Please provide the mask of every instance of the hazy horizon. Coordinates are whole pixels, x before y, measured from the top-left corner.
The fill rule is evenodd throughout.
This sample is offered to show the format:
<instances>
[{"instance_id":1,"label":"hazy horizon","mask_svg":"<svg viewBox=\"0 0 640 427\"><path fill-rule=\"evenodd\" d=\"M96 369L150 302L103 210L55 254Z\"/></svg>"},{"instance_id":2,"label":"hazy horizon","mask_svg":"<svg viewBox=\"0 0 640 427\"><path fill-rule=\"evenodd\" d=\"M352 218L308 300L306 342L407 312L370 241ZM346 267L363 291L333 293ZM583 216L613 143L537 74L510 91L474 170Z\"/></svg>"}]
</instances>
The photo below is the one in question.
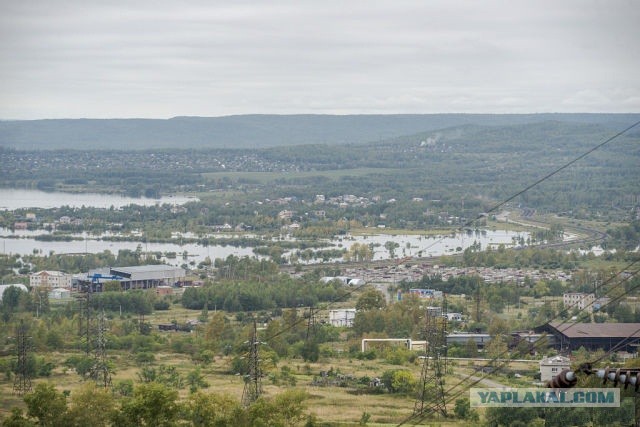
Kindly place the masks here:
<instances>
[{"instance_id":1,"label":"hazy horizon","mask_svg":"<svg viewBox=\"0 0 640 427\"><path fill-rule=\"evenodd\" d=\"M640 87L638 83L640 26L640 3L616 0L607 3L576 1L526 1L511 3L437 0L425 2L419 0L351 2L312 2L284 1L250 2L194 1L183 3L165 1L123 2L40 0L29 2L3 2L0 19L0 117L4 120L99 118L124 118L221 117L249 114L321 114L325 115L470 113L499 114L528 113L623 113L640 111Z\"/></svg>"}]
</instances>

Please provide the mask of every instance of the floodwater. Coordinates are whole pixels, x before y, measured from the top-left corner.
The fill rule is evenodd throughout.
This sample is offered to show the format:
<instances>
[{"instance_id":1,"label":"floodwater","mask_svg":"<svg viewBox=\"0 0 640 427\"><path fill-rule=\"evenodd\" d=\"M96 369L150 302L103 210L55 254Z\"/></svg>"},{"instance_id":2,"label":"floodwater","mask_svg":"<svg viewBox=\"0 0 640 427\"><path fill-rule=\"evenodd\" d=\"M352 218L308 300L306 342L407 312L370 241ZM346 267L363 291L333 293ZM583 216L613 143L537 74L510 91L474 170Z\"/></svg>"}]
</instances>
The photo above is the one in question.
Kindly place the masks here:
<instances>
[{"instance_id":1,"label":"floodwater","mask_svg":"<svg viewBox=\"0 0 640 427\"><path fill-rule=\"evenodd\" d=\"M43 254L71 254L98 253L108 250L116 256L120 249L134 251L139 247L144 252L176 253L176 258L162 258L168 264L179 265L193 261L198 263L206 259L225 258L230 255L241 256L254 256L253 247L235 247L221 244L216 245L214 240L207 246L194 243L182 244L178 235L172 243L148 243L141 241L135 241L136 237L131 237L132 241L117 241L99 240L100 236L86 235L83 240L63 241L40 241L33 238L39 234L48 234L44 231L33 231L0 229L0 249L2 253L24 255L33 254L34 250ZM489 246L495 247L501 244L508 246L513 245L515 240L528 237L528 233L499 230L484 231L443 236L373 234L364 236L339 236L328 240L332 247L349 249L354 243L373 245L375 260L390 259L392 254L385 246L385 242L394 241L398 246L393 252L393 257L398 258L409 256L418 258L460 253L473 244L479 244L483 251ZM225 235L214 235L208 237L229 237ZM182 257L186 251L187 257ZM284 256L291 255L291 251Z\"/></svg>"},{"instance_id":2,"label":"floodwater","mask_svg":"<svg viewBox=\"0 0 640 427\"><path fill-rule=\"evenodd\" d=\"M79 208L83 206L90 207L103 208L107 209L113 207L117 209L132 204L143 206L149 206L166 203L174 205L181 205L191 201L197 201L196 197L174 196L165 196L158 199L142 198L133 198L110 194L82 193L46 192L38 190L8 189L0 189L0 210L13 210L27 208L55 208L65 206Z\"/></svg>"}]
</instances>

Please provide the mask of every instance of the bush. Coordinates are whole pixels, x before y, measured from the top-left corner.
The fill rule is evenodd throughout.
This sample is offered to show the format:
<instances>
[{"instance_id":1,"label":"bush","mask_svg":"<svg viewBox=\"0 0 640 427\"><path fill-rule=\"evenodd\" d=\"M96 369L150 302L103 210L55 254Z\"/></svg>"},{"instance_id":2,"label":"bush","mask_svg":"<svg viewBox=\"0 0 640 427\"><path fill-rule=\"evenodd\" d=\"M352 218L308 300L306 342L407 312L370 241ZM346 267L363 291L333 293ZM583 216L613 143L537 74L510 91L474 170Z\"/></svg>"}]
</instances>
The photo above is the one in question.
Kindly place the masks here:
<instances>
[{"instance_id":1,"label":"bush","mask_svg":"<svg viewBox=\"0 0 640 427\"><path fill-rule=\"evenodd\" d=\"M384 372L382 376L382 380L386 387L391 393L406 394L412 393L415 389L418 381L413 376L410 371L398 369L400 370L389 370Z\"/></svg>"},{"instance_id":2,"label":"bush","mask_svg":"<svg viewBox=\"0 0 640 427\"><path fill-rule=\"evenodd\" d=\"M164 300L160 300L160 301L155 302L153 306L155 310L160 310L164 311L165 310L169 310L170 306L170 304L168 301Z\"/></svg>"},{"instance_id":3,"label":"bush","mask_svg":"<svg viewBox=\"0 0 640 427\"><path fill-rule=\"evenodd\" d=\"M365 352L360 352L356 353L356 359L361 360L372 360L376 359L377 355L376 356L376 351L372 349Z\"/></svg>"},{"instance_id":4,"label":"bush","mask_svg":"<svg viewBox=\"0 0 640 427\"><path fill-rule=\"evenodd\" d=\"M138 364L149 363L155 361L155 356L153 353L149 352L140 352L135 355L135 360Z\"/></svg>"}]
</instances>

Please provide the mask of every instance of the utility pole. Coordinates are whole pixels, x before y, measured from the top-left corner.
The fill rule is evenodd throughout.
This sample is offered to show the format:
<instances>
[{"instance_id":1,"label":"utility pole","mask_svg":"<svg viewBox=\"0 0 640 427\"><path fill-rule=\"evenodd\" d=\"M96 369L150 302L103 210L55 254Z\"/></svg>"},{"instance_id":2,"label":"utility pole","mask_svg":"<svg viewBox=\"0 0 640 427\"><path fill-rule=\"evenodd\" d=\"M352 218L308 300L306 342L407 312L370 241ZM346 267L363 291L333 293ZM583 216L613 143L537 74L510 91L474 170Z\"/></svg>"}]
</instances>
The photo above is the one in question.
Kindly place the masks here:
<instances>
[{"instance_id":1,"label":"utility pole","mask_svg":"<svg viewBox=\"0 0 640 427\"><path fill-rule=\"evenodd\" d=\"M446 374L447 364L447 356L446 333L447 319L444 314L439 316L435 313L428 310L425 313L425 327L424 331L426 351L423 364L421 376L419 397L414 406L414 414L419 415L432 414L446 417L447 415L444 386L444 379ZM443 309L446 309L446 297L443 301Z\"/></svg>"},{"instance_id":2,"label":"utility pole","mask_svg":"<svg viewBox=\"0 0 640 427\"><path fill-rule=\"evenodd\" d=\"M248 343L250 348L249 352L248 363L249 372L245 377L245 384L242 397L242 403L244 407L248 407L258 399L262 393L261 379L262 373L260 367L259 351L258 347L262 343L258 341L257 332L257 326L255 318L253 320L253 330L251 339Z\"/></svg>"},{"instance_id":3,"label":"utility pole","mask_svg":"<svg viewBox=\"0 0 640 427\"><path fill-rule=\"evenodd\" d=\"M16 348L18 360L17 361L17 370L14 382L13 389L14 393L20 396L24 395L32 390L31 383L31 373L29 372L28 361L28 357L31 346L30 342L31 337L27 336L28 328L23 319L21 320L16 332Z\"/></svg>"}]
</instances>

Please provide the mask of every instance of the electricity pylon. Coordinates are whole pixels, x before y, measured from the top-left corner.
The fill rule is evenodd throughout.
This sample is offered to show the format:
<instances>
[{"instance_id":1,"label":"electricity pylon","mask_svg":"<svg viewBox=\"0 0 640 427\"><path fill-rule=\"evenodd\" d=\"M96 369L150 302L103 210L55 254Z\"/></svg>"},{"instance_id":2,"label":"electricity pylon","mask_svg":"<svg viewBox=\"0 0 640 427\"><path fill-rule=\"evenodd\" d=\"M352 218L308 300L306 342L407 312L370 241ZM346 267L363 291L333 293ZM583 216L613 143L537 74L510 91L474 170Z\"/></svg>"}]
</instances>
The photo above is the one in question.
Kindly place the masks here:
<instances>
[{"instance_id":1,"label":"electricity pylon","mask_svg":"<svg viewBox=\"0 0 640 427\"><path fill-rule=\"evenodd\" d=\"M94 360L93 365L90 371L90 377L104 388L111 386L111 372L106 353L106 333L107 329L105 316L103 311L99 317L96 329L94 344Z\"/></svg>"},{"instance_id":2,"label":"electricity pylon","mask_svg":"<svg viewBox=\"0 0 640 427\"><path fill-rule=\"evenodd\" d=\"M420 384L419 396L414 406L414 414L425 415L431 414L446 417L447 414L444 387L447 364L446 330L447 322L447 318L427 310L425 314L425 328L424 332L426 349L422 370Z\"/></svg>"},{"instance_id":3,"label":"electricity pylon","mask_svg":"<svg viewBox=\"0 0 640 427\"><path fill-rule=\"evenodd\" d=\"M18 356L16 375L14 379L13 391L20 396L31 391L31 374L29 368L28 358L31 347L30 341L31 337L27 336L28 328L22 319L16 330L16 344L17 358Z\"/></svg>"},{"instance_id":4,"label":"electricity pylon","mask_svg":"<svg viewBox=\"0 0 640 427\"><path fill-rule=\"evenodd\" d=\"M255 318L253 320L253 330L251 340L248 342L249 346L248 368L249 372L245 377L245 384L242 399L243 406L248 407L259 398L262 393L261 377L262 373L260 368L259 349L260 342L258 341L257 332L257 326Z\"/></svg>"}]
</instances>

